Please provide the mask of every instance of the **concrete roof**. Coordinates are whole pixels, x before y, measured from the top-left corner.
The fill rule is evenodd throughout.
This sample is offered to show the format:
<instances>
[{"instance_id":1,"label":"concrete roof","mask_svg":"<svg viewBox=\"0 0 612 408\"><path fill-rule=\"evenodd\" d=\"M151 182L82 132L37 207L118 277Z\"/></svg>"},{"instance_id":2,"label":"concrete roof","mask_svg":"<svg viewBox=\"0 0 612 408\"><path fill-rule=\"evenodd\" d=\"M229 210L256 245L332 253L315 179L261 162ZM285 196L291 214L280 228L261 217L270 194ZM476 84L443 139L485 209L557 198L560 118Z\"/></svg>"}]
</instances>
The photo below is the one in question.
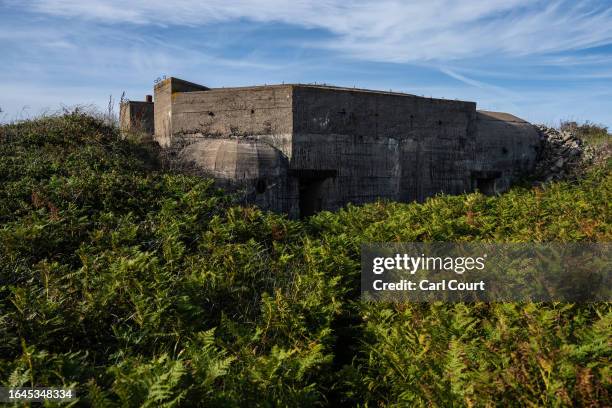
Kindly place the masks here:
<instances>
[{"instance_id":1,"label":"concrete roof","mask_svg":"<svg viewBox=\"0 0 612 408\"><path fill-rule=\"evenodd\" d=\"M400 96L416 98L420 98L443 101L471 103L475 103L476 102L453 99L448 99L428 97L401 92L376 90L361 88L354 88L337 86L325 84L288 83L286 84L281 84L259 85L239 87L232 87L210 88L210 90L226 90L230 91L237 90L254 90L266 88L278 88L287 87L306 88L330 90L334 91L349 92L365 93L387 95Z\"/></svg>"},{"instance_id":2,"label":"concrete roof","mask_svg":"<svg viewBox=\"0 0 612 408\"><path fill-rule=\"evenodd\" d=\"M505 112L497 112L481 110L476 111L482 115L486 117L485 120L492 120L508 122L527 123L526 121L520 118Z\"/></svg>"}]
</instances>

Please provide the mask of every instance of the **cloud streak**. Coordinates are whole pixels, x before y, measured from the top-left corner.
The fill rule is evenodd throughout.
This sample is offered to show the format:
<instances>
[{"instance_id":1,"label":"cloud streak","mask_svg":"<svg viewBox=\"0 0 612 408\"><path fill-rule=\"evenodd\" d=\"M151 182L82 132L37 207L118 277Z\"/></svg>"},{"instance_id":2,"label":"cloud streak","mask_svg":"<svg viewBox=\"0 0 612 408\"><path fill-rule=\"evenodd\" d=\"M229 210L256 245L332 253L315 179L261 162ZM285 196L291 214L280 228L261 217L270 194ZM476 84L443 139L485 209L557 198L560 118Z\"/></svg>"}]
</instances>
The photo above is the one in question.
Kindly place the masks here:
<instances>
[{"instance_id":1,"label":"cloud streak","mask_svg":"<svg viewBox=\"0 0 612 408\"><path fill-rule=\"evenodd\" d=\"M525 55L556 52L600 46L612 42L612 5L609 1L525 0L464 0L424 0L411 2L390 0L361 0L350 2L343 0L282 1L277 0L176 0L171 2L164 0L135 0L128 2L121 0L26 0L8 3L13 6L43 14L111 23L193 26L244 19L256 22L277 22L327 31L335 37L335 41L310 42L310 46L331 49L359 59L393 62L445 61L490 54Z\"/></svg>"}]
</instances>

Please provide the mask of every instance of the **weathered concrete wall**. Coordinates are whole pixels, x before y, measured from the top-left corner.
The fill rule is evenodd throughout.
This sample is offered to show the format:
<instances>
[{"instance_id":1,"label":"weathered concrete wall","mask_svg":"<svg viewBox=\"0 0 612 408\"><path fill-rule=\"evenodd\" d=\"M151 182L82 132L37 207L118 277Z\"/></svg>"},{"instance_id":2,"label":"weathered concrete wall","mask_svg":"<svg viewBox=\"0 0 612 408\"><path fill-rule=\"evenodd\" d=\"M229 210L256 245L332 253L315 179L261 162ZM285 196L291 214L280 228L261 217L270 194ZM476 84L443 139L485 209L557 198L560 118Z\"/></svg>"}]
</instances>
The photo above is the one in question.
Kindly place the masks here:
<instances>
[{"instance_id":1,"label":"weathered concrete wall","mask_svg":"<svg viewBox=\"0 0 612 408\"><path fill-rule=\"evenodd\" d=\"M120 104L120 128L123 133L141 133L145 135L153 135L154 131L154 106L153 102L137 101L128 101Z\"/></svg>"},{"instance_id":2,"label":"weathered concrete wall","mask_svg":"<svg viewBox=\"0 0 612 408\"><path fill-rule=\"evenodd\" d=\"M172 117L173 123L172 130L174 137L188 141L193 137L198 138L205 137L256 138L267 142L287 154L291 154L290 143L293 122L292 109L292 86L278 86L216 89L203 92L178 93L174 97L172 103Z\"/></svg>"},{"instance_id":3,"label":"weathered concrete wall","mask_svg":"<svg viewBox=\"0 0 612 408\"><path fill-rule=\"evenodd\" d=\"M180 93L200 91L205 91L210 88L172 77L163 80L156 84L154 88L154 115L155 131L154 138L162 147L166 147L170 146L173 129L172 122L172 114L173 98Z\"/></svg>"},{"instance_id":4,"label":"weathered concrete wall","mask_svg":"<svg viewBox=\"0 0 612 408\"><path fill-rule=\"evenodd\" d=\"M536 160L536 152L539 145L539 136L535 127L529 123L515 116L506 113L483 111L478 111L476 123L476 148L474 160L471 166L473 173L473 188L477 189L478 179L494 179L488 187L488 193L496 193L506 191L517 177L533 170Z\"/></svg>"},{"instance_id":5,"label":"weathered concrete wall","mask_svg":"<svg viewBox=\"0 0 612 408\"><path fill-rule=\"evenodd\" d=\"M246 201L264 208L273 208L279 211L295 216L299 216L295 202L291 198L296 196L295 185L290 182L288 160L279 150L263 142L254 139L236 138L201 138L180 150L178 158L181 162L187 165L191 164L190 172L203 176L214 178L220 186L232 191L239 191Z\"/></svg>"},{"instance_id":6,"label":"weathered concrete wall","mask_svg":"<svg viewBox=\"0 0 612 408\"><path fill-rule=\"evenodd\" d=\"M323 207L333 209L344 205L348 202L357 203L371 202L379 198L404 201L421 200L440 191L454 193L469 191L469 171L468 164L472 157L475 134L472 126L475 116L475 103L422 98L410 95L319 87L299 87L295 88L294 104L296 108L293 138L293 155L290 168L337 170L337 176L325 184Z\"/></svg>"}]
</instances>

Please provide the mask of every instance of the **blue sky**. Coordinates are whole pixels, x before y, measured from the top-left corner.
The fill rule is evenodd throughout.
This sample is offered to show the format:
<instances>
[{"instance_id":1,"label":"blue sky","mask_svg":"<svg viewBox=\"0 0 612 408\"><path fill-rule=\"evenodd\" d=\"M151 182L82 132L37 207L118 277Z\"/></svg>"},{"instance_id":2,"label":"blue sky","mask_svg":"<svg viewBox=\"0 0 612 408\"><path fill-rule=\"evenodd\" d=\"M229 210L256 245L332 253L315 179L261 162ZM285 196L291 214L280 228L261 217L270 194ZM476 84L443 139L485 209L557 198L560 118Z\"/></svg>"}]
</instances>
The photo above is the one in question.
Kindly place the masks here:
<instances>
[{"instance_id":1,"label":"blue sky","mask_svg":"<svg viewBox=\"0 0 612 408\"><path fill-rule=\"evenodd\" d=\"M0 121L10 121L77 104L94 104L105 109L110 95L117 99L125 91L127 98L139 100L152 91L153 81L163 75L174 76L213 87L295 82L320 83L408 92L419 95L477 101L479 109L506 111L534 122L556 125L562 120L588 120L612 127L612 0L555 1L523 0L429 0L425 1L343 0L282 1L278 0L107 0L0 0Z\"/></svg>"}]
</instances>

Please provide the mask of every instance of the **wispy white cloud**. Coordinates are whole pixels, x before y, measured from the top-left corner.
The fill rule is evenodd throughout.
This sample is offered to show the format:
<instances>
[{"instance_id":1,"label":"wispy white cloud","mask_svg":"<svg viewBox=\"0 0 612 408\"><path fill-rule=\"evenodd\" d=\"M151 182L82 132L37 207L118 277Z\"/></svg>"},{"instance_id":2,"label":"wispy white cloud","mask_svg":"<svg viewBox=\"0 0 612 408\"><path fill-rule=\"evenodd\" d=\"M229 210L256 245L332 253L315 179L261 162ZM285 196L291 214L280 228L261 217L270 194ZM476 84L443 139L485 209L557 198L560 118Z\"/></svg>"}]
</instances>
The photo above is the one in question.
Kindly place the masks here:
<instances>
[{"instance_id":1,"label":"wispy white cloud","mask_svg":"<svg viewBox=\"0 0 612 408\"><path fill-rule=\"evenodd\" d=\"M309 28L320 28L336 36L335 41L311 42L312 46L330 48L360 59L396 62L408 62L457 59L489 54L527 55L536 53L555 52L598 46L612 41L612 3L606 1L584 0L580 1L564 0L423 0L410 2L395 0L360 0L349 2L342 0L295 0L291 1L271 0L131 0L25 0L8 4L41 13L59 16L82 18L110 23L118 23L196 26L242 19L260 22L281 22Z\"/></svg>"},{"instance_id":2,"label":"wispy white cloud","mask_svg":"<svg viewBox=\"0 0 612 408\"><path fill-rule=\"evenodd\" d=\"M509 102L512 111L516 111L518 107L511 102L515 100L519 97L516 93L505 88L474 79L458 73L448 68L440 68L440 71L450 77L470 86L478 88L486 92L496 95L498 99L502 98Z\"/></svg>"}]
</instances>

